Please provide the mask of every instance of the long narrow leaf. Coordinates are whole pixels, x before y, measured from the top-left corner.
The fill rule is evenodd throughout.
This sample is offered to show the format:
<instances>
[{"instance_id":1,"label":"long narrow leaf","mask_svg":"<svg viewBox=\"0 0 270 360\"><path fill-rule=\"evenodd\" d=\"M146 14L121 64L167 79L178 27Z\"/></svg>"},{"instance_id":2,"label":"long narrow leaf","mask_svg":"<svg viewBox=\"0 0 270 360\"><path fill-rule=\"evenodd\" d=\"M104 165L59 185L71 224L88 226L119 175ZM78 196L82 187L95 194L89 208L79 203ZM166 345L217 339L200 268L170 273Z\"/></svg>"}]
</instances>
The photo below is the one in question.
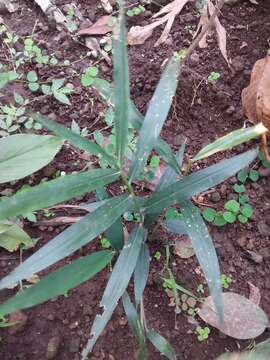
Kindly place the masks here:
<instances>
[{"instance_id":1,"label":"long narrow leaf","mask_svg":"<svg viewBox=\"0 0 270 360\"><path fill-rule=\"evenodd\" d=\"M4 183L10 181L17 180L29 175L47 165L54 157L60 149L63 143L62 139L55 136L51 136L28 134L16 134L0 139L0 183Z\"/></svg>"},{"instance_id":2,"label":"long narrow leaf","mask_svg":"<svg viewBox=\"0 0 270 360\"><path fill-rule=\"evenodd\" d=\"M69 290L88 280L105 267L111 260L113 256L113 252L109 251L100 251L87 256L79 258L81 259L76 260L69 264L62 267L58 270L43 278L42 278L40 282L20 292L0 305L0 318L15 311L31 307L46 301L49 299L65 294Z\"/></svg>"},{"instance_id":3,"label":"long narrow leaf","mask_svg":"<svg viewBox=\"0 0 270 360\"><path fill-rule=\"evenodd\" d=\"M185 148L185 144L182 144L177 153L174 157L178 167L177 171L174 166L169 165L164 172L160 179L156 189L157 192L161 191L170 185L176 182L178 176L182 174L181 173L180 169L182 165ZM162 208L159 212L146 215L144 223L147 228L154 222L155 222L159 215L162 213L163 209Z\"/></svg>"},{"instance_id":4,"label":"long narrow leaf","mask_svg":"<svg viewBox=\"0 0 270 360\"><path fill-rule=\"evenodd\" d=\"M14 196L4 199L0 203L0 220L24 214L56 204L84 194L93 190L100 186L113 182L118 178L120 173L111 169L94 169L81 173L69 175L47 182L45 182L32 188L24 192L16 194Z\"/></svg>"},{"instance_id":5,"label":"long narrow leaf","mask_svg":"<svg viewBox=\"0 0 270 360\"><path fill-rule=\"evenodd\" d=\"M176 354L173 348L170 344L165 338L155 331L153 330L151 330L146 333L147 335L147 337L157 350L163 355L170 360L176 360Z\"/></svg>"},{"instance_id":6,"label":"long narrow leaf","mask_svg":"<svg viewBox=\"0 0 270 360\"><path fill-rule=\"evenodd\" d=\"M222 319L223 307L222 290L220 280L220 272L218 260L215 248L213 242L206 226L197 207L192 204L191 201L181 202L181 208L182 220L172 220L174 226L170 226L170 221L164 223L169 230L182 235L184 229L190 239L197 258L207 280L210 292L215 304L217 311Z\"/></svg>"},{"instance_id":7,"label":"long narrow leaf","mask_svg":"<svg viewBox=\"0 0 270 360\"><path fill-rule=\"evenodd\" d=\"M120 8L118 22L115 27L116 30L114 36L113 41L114 85L115 118L116 151L119 164L123 167L124 157L128 139L128 111L130 99L129 88L128 60L127 55L125 22L125 10L123 0L119 0Z\"/></svg>"},{"instance_id":8,"label":"long narrow leaf","mask_svg":"<svg viewBox=\"0 0 270 360\"><path fill-rule=\"evenodd\" d=\"M206 146L201 150L199 152L192 160L194 162L201 159L208 157L218 152L227 150L232 148L242 143L258 137L264 134L268 131L261 122L255 126L243 129L239 129L232 132L218 139L212 143Z\"/></svg>"},{"instance_id":9,"label":"long narrow leaf","mask_svg":"<svg viewBox=\"0 0 270 360\"><path fill-rule=\"evenodd\" d=\"M145 165L145 164L150 153L155 146L164 123L167 117L177 87L178 79L178 75L180 71L180 58L173 56L166 68L161 78L152 98L143 123L140 132L135 154L134 153L133 160L129 172L129 177L131 181L139 175Z\"/></svg>"},{"instance_id":10,"label":"long narrow leaf","mask_svg":"<svg viewBox=\"0 0 270 360\"><path fill-rule=\"evenodd\" d=\"M224 160L216 164L192 174L177 182L169 186L165 189L154 194L146 202L143 209L146 213L155 213L160 211L167 207L180 202L186 200L199 193L217 185L236 173L241 169L249 165L257 156L257 150L251 150L226 160Z\"/></svg>"},{"instance_id":11,"label":"long narrow leaf","mask_svg":"<svg viewBox=\"0 0 270 360\"><path fill-rule=\"evenodd\" d=\"M127 317L129 326L136 337L139 343L140 348L138 358L138 360L146 360L147 358L147 350L145 342L145 337L144 330L139 319L137 312L129 297L129 296L126 291L122 297L123 306Z\"/></svg>"},{"instance_id":12,"label":"long narrow leaf","mask_svg":"<svg viewBox=\"0 0 270 360\"><path fill-rule=\"evenodd\" d=\"M149 272L150 260L150 255L148 247L148 245L144 242L142 245L140 253L137 262L134 273L134 285L135 299L136 305L138 305L142 297L147 281Z\"/></svg>"},{"instance_id":13,"label":"long narrow leaf","mask_svg":"<svg viewBox=\"0 0 270 360\"><path fill-rule=\"evenodd\" d=\"M121 196L110 200L93 212L85 216L82 220L71 226L45 245L20 265L8 275L0 281L0 289L13 285L17 282L30 276L44 269L71 254L75 251L91 241L97 236L113 224L126 210L132 200L131 197Z\"/></svg>"},{"instance_id":14,"label":"long narrow leaf","mask_svg":"<svg viewBox=\"0 0 270 360\"><path fill-rule=\"evenodd\" d=\"M91 331L91 337L82 353L82 359L85 360L88 354L92 349L112 315L113 312L117 305L119 300L125 291L127 287L135 267L140 251L141 245L146 235L146 230L141 226L137 226L130 235L128 244L124 246L116 263L103 295L101 302L101 307L103 307L103 311L102 315L97 315L94 321Z\"/></svg>"},{"instance_id":15,"label":"long narrow leaf","mask_svg":"<svg viewBox=\"0 0 270 360\"><path fill-rule=\"evenodd\" d=\"M111 156L107 154L101 146L93 142L92 142L78 134L75 133L64 126L56 122L51 120L48 118L37 113L30 113L31 117L36 121L40 123L47 128L63 138L69 141L73 145L82 150L86 151L90 154L97 155L97 156L101 155L111 164L115 164L115 159Z\"/></svg>"},{"instance_id":16,"label":"long narrow leaf","mask_svg":"<svg viewBox=\"0 0 270 360\"><path fill-rule=\"evenodd\" d=\"M158 153L167 164L172 168L173 168L176 173L178 173L180 172L180 168L176 159L173 153L169 144L165 141L159 138L156 143L155 148Z\"/></svg>"}]
</instances>

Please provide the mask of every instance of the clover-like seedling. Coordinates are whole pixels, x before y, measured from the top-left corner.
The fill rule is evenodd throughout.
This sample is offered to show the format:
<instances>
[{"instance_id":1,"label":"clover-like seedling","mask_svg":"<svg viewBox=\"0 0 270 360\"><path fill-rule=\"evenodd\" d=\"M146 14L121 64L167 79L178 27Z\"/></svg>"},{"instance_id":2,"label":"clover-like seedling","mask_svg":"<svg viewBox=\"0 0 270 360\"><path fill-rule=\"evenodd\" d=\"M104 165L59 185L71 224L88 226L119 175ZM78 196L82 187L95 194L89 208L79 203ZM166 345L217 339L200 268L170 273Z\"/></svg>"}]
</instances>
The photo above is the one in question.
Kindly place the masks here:
<instances>
[{"instance_id":1,"label":"clover-like seedling","mask_svg":"<svg viewBox=\"0 0 270 360\"><path fill-rule=\"evenodd\" d=\"M189 296L186 294L182 294L181 297L181 302L182 302L181 306L182 310L188 312L189 315L194 316L196 312L195 309L196 303L198 302L194 298Z\"/></svg>"},{"instance_id":2,"label":"clover-like seedling","mask_svg":"<svg viewBox=\"0 0 270 360\"><path fill-rule=\"evenodd\" d=\"M103 249L107 249L111 247L111 245L108 239L107 238L103 238L100 240L101 246Z\"/></svg>"},{"instance_id":3,"label":"clover-like seedling","mask_svg":"<svg viewBox=\"0 0 270 360\"><path fill-rule=\"evenodd\" d=\"M245 186L242 184L238 185L240 184L235 184L233 187L234 191L239 194L242 193L244 193L246 190Z\"/></svg>"},{"instance_id":4,"label":"clover-like seedling","mask_svg":"<svg viewBox=\"0 0 270 360\"><path fill-rule=\"evenodd\" d=\"M243 223L243 224L247 222L250 217L251 219L251 217L253 213L253 209L251 205L249 204L244 204L242 208L240 210L240 215L239 213L238 218L239 222Z\"/></svg>"},{"instance_id":5,"label":"clover-like seedling","mask_svg":"<svg viewBox=\"0 0 270 360\"><path fill-rule=\"evenodd\" d=\"M85 87L87 87L93 84L98 74L98 68L94 66L89 66L91 67L86 68L84 73L81 78L81 84Z\"/></svg>"},{"instance_id":6,"label":"clover-like seedling","mask_svg":"<svg viewBox=\"0 0 270 360\"><path fill-rule=\"evenodd\" d=\"M224 274L222 274L220 278L221 284L223 288L228 289L232 281L232 278L231 277Z\"/></svg>"},{"instance_id":7,"label":"clover-like seedling","mask_svg":"<svg viewBox=\"0 0 270 360\"><path fill-rule=\"evenodd\" d=\"M156 251L154 255L154 258L158 261L160 261L161 257L161 255L160 251Z\"/></svg>"},{"instance_id":8,"label":"clover-like seedling","mask_svg":"<svg viewBox=\"0 0 270 360\"><path fill-rule=\"evenodd\" d=\"M126 13L127 16L131 17L139 15L145 11L145 7L143 5L139 5L139 6L134 7L128 10Z\"/></svg>"},{"instance_id":9,"label":"clover-like seedling","mask_svg":"<svg viewBox=\"0 0 270 360\"><path fill-rule=\"evenodd\" d=\"M215 218L217 215L217 214L216 210L215 210L211 208L205 208L202 214L205 220L207 220L209 222L214 222Z\"/></svg>"},{"instance_id":10,"label":"clover-like seedling","mask_svg":"<svg viewBox=\"0 0 270 360\"><path fill-rule=\"evenodd\" d=\"M248 176L250 177L248 178L254 182L257 182L259 178L259 172L257 170L251 169Z\"/></svg>"},{"instance_id":11,"label":"clover-like seedling","mask_svg":"<svg viewBox=\"0 0 270 360\"><path fill-rule=\"evenodd\" d=\"M212 71L209 75L207 79L209 82L213 82L217 81L220 77L220 73Z\"/></svg>"},{"instance_id":12,"label":"clover-like seedling","mask_svg":"<svg viewBox=\"0 0 270 360\"><path fill-rule=\"evenodd\" d=\"M239 171L237 175L237 179L243 184L245 183L248 177L248 171L245 169L243 169Z\"/></svg>"},{"instance_id":13,"label":"clover-like seedling","mask_svg":"<svg viewBox=\"0 0 270 360\"><path fill-rule=\"evenodd\" d=\"M205 327L197 326L196 329L197 338L199 341L203 341L208 339L210 332L210 331L209 327Z\"/></svg>"},{"instance_id":14,"label":"clover-like seedling","mask_svg":"<svg viewBox=\"0 0 270 360\"><path fill-rule=\"evenodd\" d=\"M270 166L270 162L266 160L266 159L262 152L260 150L258 156L258 157L262 163L262 164L264 168L269 168ZM268 150L269 152L269 149Z\"/></svg>"}]
</instances>

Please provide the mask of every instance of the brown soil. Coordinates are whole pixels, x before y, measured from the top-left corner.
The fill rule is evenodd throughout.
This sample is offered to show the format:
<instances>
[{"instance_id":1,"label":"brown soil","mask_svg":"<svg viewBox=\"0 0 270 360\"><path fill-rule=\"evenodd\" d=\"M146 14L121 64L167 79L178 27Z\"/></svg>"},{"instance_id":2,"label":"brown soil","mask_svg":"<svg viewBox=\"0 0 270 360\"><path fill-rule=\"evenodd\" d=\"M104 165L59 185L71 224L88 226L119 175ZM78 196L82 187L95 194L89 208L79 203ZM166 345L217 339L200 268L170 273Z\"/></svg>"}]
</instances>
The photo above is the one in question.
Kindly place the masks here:
<instances>
[{"instance_id":1,"label":"brown soil","mask_svg":"<svg viewBox=\"0 0 270 360\"><path fill-rule=\"evenodd\" d=\"M179 86L170 115L162 135L176 150L183 139L187 137L187 155L194 155L202 146L229 131L243 126L240 92L248 83L252 67L257 59L264 57L269 46L270 32L270 2L263 0L256 7L248 1L240 1L234 6L224 6L221 21L228 33L228 51L233 64L230 70L222 57L214 39L207 49L196 51L182 73ZM48 341L55 336L60 337L61 345L55 358L61 360L78 360L80 352L89 337L90 328L110 272L104 270L92 280L69 292L68 297L62 296L25 312L27 319L26 325L16 334L6 329L0 329L0 348L1 360L29 359L34 360L46 359ZM232 276L233 280L230 290L249 297L248 280L259 288L262 296L261 307L270 315L269 295L270 287L270 265L269 235L258 231L258 224L270 223L270 213L269 178L262 178L256 183L247 183L247 191L255 214L245 226L238 223L220 228L209 227L218 253L222 273ZM179 359L202 360L214 359L226 350L244 350L251 341L237 341L232 338L222 336L213 328L208 340L199 344L194 333L195 326L189 323L184 313L175 317L174 308L169 306L169 299L157 277L164 264L152 259L149 280L145 293L146 315L149 326L157 330L170 341L175 348ZM140 110L144 113L160 76L162 63L176 50L187 46L192 39L185 26L190 25L195 27L198 20L192 6L186 6L181 15L177 17L171 32L171 41L166 45L155 48L154 44L161 32L159 28L144 45L129 48L129 54L132 97ZM44 80L54 76L68 77L77 90L72 97L72 107L64 106L52 100L37 105L38 110L68 125L75 119L82 126L86 126L92 131L105 126L99 113L105 108L93 90L84 90L80 85L79 78L74 75L73 70L79 73L91 63L86 59L76 63L71 67L50 69L45 67L36 69ZM65 34L48 27L47 20L32 1L21 1L17 16L4 15L4 19L11 29L23 36L31 34L35 18L39 20L35 37L49 53L55 51L58 59L78 60L80 55L85 55L88 50ZM122 307L119 305L112 319L88 359L136 359L137 343L127 325ZM205 279L194 270L199 266L194 257L184 261L176 256L172 260L173 271L178 282L190 290L195 290ZM78 153L71 148L64 148L52 164L55 170L69 171L82 169L86 164L84 160L78 160ZM41 245L63 230L64 226L38 228L26 222L26 230L34 237L42 237ZM77 3L83 15L94 22L102 13L94 0L78 0ZM0 250L0 268L1 276L7 273L19 263L19 254L9 254ZM149 245L152 255L159 249L164 260L164 243L171 240L169 233L158 231ZM232 191L235 178L214 190L221 194L220 207ZM263 256L263 261L258 264L246 257L246 250L251 250ZM204 81L211 71L220 72L221 78L212 85ZM148 13L129 20L128 25L141 24L149 20ZM100 62L101 77L110 78L111 68L104 62ZM98 240L94 245L88 246L72 258L99 248ZM149 344L151 360L163 359ZM35 183L41 178L50 175L44 171L29 179ZM202 161L199 166L224 158L223 153L210 160ZM204 197L204 201L216 207L210 194ZM266 339L269 335L267 331L255 341ZM13 291L1 292L2 300ZM248 146L239 146L235 152L240 152ZM89 97L94 98L94 107L89 103ZM148 9L154 12L158 9L153 6ZM56 1L61 8L64 2ZM33 252L29 250L25 256L29 256Z\"/></svg>"}]
</instances>

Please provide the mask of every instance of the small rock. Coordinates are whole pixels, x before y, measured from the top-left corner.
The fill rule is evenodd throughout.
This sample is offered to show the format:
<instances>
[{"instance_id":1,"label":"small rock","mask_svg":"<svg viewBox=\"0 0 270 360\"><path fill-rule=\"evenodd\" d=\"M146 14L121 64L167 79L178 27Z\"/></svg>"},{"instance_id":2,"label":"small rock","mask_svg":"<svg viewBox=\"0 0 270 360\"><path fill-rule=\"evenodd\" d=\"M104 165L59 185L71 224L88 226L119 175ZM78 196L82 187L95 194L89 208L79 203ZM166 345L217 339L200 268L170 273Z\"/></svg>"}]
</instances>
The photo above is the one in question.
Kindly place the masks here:
<instances>
[{"instance_id":1,"label":"small rock","mask_svg":"<svg viewBox=\"0 0 270 360\"><path fill-rule=\"evenodd\" d=\"M50 164L46 166L43 170L43 176L48 177L50 177L56 173L57 169L53 166Z\"/></svg>"},{"instance_id":2,"label":"small rock","mask_svg":"<svg viewBox=\"0 0 270 360\"><path fill-rule=\"evenodd\" d=\"M263 257L259 254L253 251L247 250L246 251L248 258L249 258L253 261L258 264L261 264L263 261Z\"/></svg>"},{"instance_id":3,"label":"small rock","mask_svg":"<svg viewBox=\"0 0 270 360\"><path fill-rule=\"evenodd\" d=\"M47 317L48 320L50 321L54 321L55 320L55 316L53 314L49 314Z\"/></svg>"},{"instance_id":4,"label":"small rock","mask_svg":"<svg viewBox=\"0 0 270 360\"><path fill-rule=\"evenodd\" d=\"M226 110L226 114L231 115L235 112L236 109L235 108L233 105L230 105Z\"/></svg>"},{"instance_id":5,"label":"small rock","mask_svg":"<svg viewBox=\"0 0 270 360\"><path fill-rule=\"evenodd\" d=\"M265 259L269 259L270 257L270 248L266 247L267 248L262 248L260 251L260 255Z\"/></svg>"},{"instance_id":6,"label":"small rock","mask_svg":"<svg viewBox=\"0 0 270 360\"><path fill-rule=\"evenodd\" d=\"M57 117L55 113L53 112L49 114L48 117L49 119L50 117L50 119L55 121Z\"/></svg>"},{"instance_id":7,"label":"small rock","mask_svg":"<svg viewBox=\"0 0 270 360\"><path fill-rule=\"evenodd\" d=\"M243 71L245 66L244 67L245 61L242 56L236 56L232 61L232 65L236 73Z\"/></svg>"},{"instance_id":8,"label":"small rock","mask_svg":"<svg viewBox=\"0 0 270 360\"><path fill-rule=\"evenodd\" d=\"M198 53L193 53L190 57L190 62L194 65L199 63L200 59L200 57Z\"/></svg>"},{"instance_id":9,"label":"small rock","mask_svg":"<svg viewBox=\"0 0 270 360\"><path fill-rule=\"evenodd\" d=\"M119 320L119 325L121 326L125 326L126 325L128 321L126 317L121 317Z\"/></svg>"},{"instance_id":10,"label":"small rock","mask_svg":"<svg viewBox=\"0 0 270 360\"><path fill-rule=\"evenodd\" d=\"M237 194L231 193L229 195L228 193L227 200L236 200L236 202L238 198Z\"/></svg>"},{"instance_id":11,"label":"small rock","mask_svg":"<svg viewBox=\"0 0 270 360\"><path fill-rule=\"evenodd\" d=\"M220 193L223 195L225 195L227 190L227 186L224 184L222 184L220 189Z\"/></svg>"},{"instance_id":12,"label":"small rock","mask_svg":"<svg viewBox=\"0 0 270 360\"><path fill-rule=\"evenodd\" d=\"M80 345L80 338L76 337L72 337L69 344L69 352L73 353L77 353L79 351Z\"/></svg>"},{"instance_id":13,"label":"small rock","mask_svg":"<svg viewBox=\"0 0 270 360\"><path fill-rule=\"evenodd\" d=\"M264 168L260 167L258 171L260 176L262 177L266 177L270 176L270 168Z\"/></svg>"},{"instance_id":14,"label":"small rock","mask_svg":"<svg viewBox=\"0 0 270 360\"><path fill-rule=\"evenodd\" d=\"M9 322L11 323L15 323L17 324L13 326L8 329L9 334L13 335L18 333L24 330L25 327L28 319L27 315L20 311L16 311L9 316Z\"/></svg>"},{"instance_id":15,"label":"small rock","mask_svg":"<svg viewBox=\"0 0 270 360\"><path fill-rule=\"evenodd\" d=\"M265 223L266 222L260 221L262 222L259 222L257 226L259 231L261 235L266 236L270 236L270 226Z\"/></svg>"},{"instance_id":16,"label":"small rock","mask_svg":"<svg viewBox=\"0 0 270 360\"><path fill-rule=\"evenodd\" d=\"M46 355L46 359L54 359L56 356L58 352L61 342L61 338L59 336L55 336L51 338L48 343Z\"/></svg>"},{"instance_id":17,"label":"small rock","mask_svg":"<svg viewBox=\"0 0 270 360\"><path fill-rule=\"evenodd\" d=\"M237 182L237 178L236 177L232 177L229 179L229 183L232 185L236 184Z\"/></svg>"},{"instance_id":18,"label":"small rock","mask_svg":"<svg viewBox=\"0 0 270 360\"><path fill-rule=\"evenodd\" d=\"M212 201L216 203L217 203L221 200L221 196L219 192L213 192L211 195L211 201Z\"/></svg>"},{"instance_id":19,"label":"small rock","mask_svg":"<svg viewBox=\"0 0 270 360\"><path fill-rule=\"evenodd\" d=\"M246 236L242 236L236 240L237 244L242 248L245 248L247 243L247 239Z\"/></svg>"},{"instance_id":20,"label":"small rock","mask_svg":"<svg viewBox=\"0 0 270 360\"><path fill-rule=\"evenodd\" d=\"M83 308L83 315L87 315L91 316L93 314L93 310L91 306L89 305L84 305Z\"/></svg>"}]
</instances>

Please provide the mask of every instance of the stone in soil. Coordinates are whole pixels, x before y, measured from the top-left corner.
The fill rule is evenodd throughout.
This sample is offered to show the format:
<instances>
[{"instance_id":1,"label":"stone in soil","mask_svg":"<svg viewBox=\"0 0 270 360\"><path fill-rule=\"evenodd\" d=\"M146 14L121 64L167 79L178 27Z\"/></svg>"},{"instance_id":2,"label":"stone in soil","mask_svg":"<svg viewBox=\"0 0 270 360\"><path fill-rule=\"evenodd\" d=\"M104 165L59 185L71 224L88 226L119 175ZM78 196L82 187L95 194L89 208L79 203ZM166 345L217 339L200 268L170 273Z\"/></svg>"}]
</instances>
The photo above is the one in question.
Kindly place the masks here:
<instances>
[{"instance_id":1,"label":"stone in soil","mask_svg":"<svg viewBox=\"0 0 270 360\"><path fill-rule=\"evenodd\" d=\"M74 353L78 352L80 347L80 338L78 337L72 337L69 344L69 352Z\"/></svg>"},{"instance_id":2,"label":"stone in soil","mask_svg":"<svg viewBox=\"0 0 270 360\"><path fill-rule=\"evenodd\" d=\"M61 338L59 336L55 336L51 338L48 343L46 355L46 359L54 359L58 353L59 347L60 349L61 342Z\"/></svg>"}]
</instances>

